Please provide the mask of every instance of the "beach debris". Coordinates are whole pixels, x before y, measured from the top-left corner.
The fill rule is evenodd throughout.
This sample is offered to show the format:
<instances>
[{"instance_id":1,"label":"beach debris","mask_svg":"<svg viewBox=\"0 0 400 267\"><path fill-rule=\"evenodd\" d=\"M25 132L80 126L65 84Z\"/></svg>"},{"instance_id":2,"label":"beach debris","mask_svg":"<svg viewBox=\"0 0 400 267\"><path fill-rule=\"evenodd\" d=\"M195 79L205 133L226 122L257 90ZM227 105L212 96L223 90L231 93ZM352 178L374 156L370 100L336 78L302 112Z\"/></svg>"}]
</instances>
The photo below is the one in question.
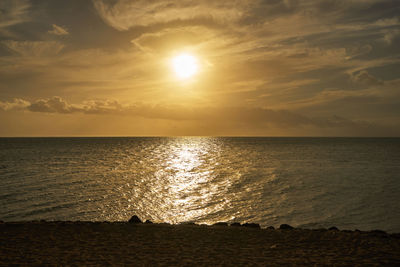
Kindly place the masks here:
<instances>
[{"instance_id":1,"label":"beach debris","mask_svg":"<svg viewBox=\"0 0 400 267\"><path fill-rule=\"evenodd\" d=\"M131 223L136 223L134 224L142 223L142 222L138 216L134 215L135 216L132 216L128 222Z\"/></svg>"},{"instance_id":2,"label":"beach debris","mask_svg":"<svg viewBox=\"0 0 400 267\"><path fill-rule=\"evenodd\" d=\"M149 220L146 220L145 223L148 224L152 224L153 222Z\"/></svg>"},{"instance_id":3,"label":"beach debris","mask_svg":"<svg viewBox=\"0 0 400 267\"><path fill-rule=\"evenodd\" d=\"M337 227L333 226L331 227L327 230L334 231L339 231L339 229Z\"/></svg>"},{"instance_id":4,"label":"beach debris","mask_svg":"<svg viewBox=\"0 0 400 267\"><path fill-rule=\"evenodd\" d=\"M256 223L246 223L241 226L247 227L254 228L260 228L260 225Z\"/></svg>"},{"instance_id":5,"label":"beach debris","mask_svg":"<svg viewBox=\"0 0 400 267\"><path fill-rule=\"evenodd\" d=\"M279 228L279 229L286 230L294 229L295 228L287 224L281 224Z\"/></svg>"},{"instance_id":6,"label":"beach debris","mask_svg":"<svg viewBox=\"0 0 400 267\"><path fill-rule=\"evenodd\" d=\"M230 226L238 227L242 225L241 224L237 222L233 222L235 223L230 224Z\"/></svg>"},{"instance_id":7,"label":"beach debris","mask_svg":"<svg viewBox=\"0 0 400 267\"><path fill-rule=\"evenodd\" d=\"M214 224L212 225L214 226L228 226L228 223L226 222L218 222Z\"/></svg>"}]
</instances>

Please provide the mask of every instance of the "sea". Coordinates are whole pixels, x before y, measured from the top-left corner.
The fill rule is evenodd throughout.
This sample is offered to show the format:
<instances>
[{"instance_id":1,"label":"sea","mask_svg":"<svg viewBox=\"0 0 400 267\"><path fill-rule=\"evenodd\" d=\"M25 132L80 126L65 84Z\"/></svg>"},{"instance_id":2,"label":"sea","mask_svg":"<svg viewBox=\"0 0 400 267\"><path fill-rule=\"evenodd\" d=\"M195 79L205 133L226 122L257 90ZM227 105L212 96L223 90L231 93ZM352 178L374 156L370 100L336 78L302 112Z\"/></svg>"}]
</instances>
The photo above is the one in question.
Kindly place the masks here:
<instances>
[{"instance_id":1,"label":"sea","mask_svg":"<svg viewBox=\"0 0 400 267\"><path fill-rule=\"evenodd\" d=\"M259 223L261 227L278 226L285 223L297 227L312 229L335 227L351 230L358 229L363 231L378 229L393 233L400 232L400 138L313 138L221 137L89 137L85 138L0 138L0 221L60 220L67 221L127 221L133 214L151 222L176 224L181 223L213 224L219 222Z\"/></svg>"}]
</instances>

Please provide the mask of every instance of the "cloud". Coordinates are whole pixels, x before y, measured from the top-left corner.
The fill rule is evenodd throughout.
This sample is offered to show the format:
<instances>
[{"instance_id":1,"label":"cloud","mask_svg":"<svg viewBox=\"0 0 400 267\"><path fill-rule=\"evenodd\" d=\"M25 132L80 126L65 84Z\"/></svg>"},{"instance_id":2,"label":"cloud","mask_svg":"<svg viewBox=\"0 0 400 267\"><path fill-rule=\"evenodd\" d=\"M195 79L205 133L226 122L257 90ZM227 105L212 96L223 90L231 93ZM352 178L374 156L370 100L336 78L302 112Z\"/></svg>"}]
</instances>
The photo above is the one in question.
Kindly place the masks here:
<instances>
[{"instance_id":1,"label":"cloud","mask_svg":"<svg viewBox=\"0 0 400 267\"><path fill-rule=\"evenodd\" d=\"M14 53L21 56L30 57L35 57L54 56L60 53L60 51L65 47L62 43L54 41L19 41L7 40L0 43Z\"/></svg>"},{"instance_id":2,"label":"cloud","mask_svg":"<svg viewBox=\"0 0 400 267\"><path fill-rule=\"evenodd\" d=\"M399 36L400 36L400 29L393 29L389 30L385 30L384 33L383 40L387 45L391 45L395 39Z\"/></svg>"},{"instance_id":3,"label":"cloud","mask_svg":"<svg viewBox=\"0 0 400 267\"><path fill-rule=\"evenodd\" d=\"M76 104L69 103L60 97L40 99L31 102L21 99L15 99L10 102L0 102L0 110L14 114L23 111L32 113L51 114L62 116L69 113L68 118L79 117L82 121L87 116L104 116L104 120L114 118L123 121L131 120L135 118L153 123L164 121L168 124L178 127L187 134L208 134L216 135L233 133L243 135L264 134L269 133L274 135L278 134L316 135L373 136L396 135L400 133L400 121L397 120L397 124L392 121L373 120L353 119L338 115L330 115L314 111L309 115L300 114L296 111L266 109L268 108L248 107L187 106L179 105L153 105L140 103L124 104L114 100L91 100ZM37 115L43 119L43 115ZM62 121L62 117L57 117ZM349 101L354 104L353 100Z\"/></svg>"},{"instance_id":4,"label":"cloud","mask_svg":"<svg viewBox=\"0 0 400 267\"><path fill-rule=\"evenodd\" d=\"M174 29L170 29L160 30L154 33L145 33L131 41L133 44L143 51L148 52L156 52L160 53L162 51L168 52L173 51L181 47L195 47L200 45L204 45L205 40L211 40L216 37L216 33L212 30L202 28L198 26L187 26L182 28Z\"/></svg>"},{"instance_id":5,"label":"cloud","mask_svg":"<svg viewBox=\"0 0 400 267\"><path fill-rule=\"evenodd\" d=\"M24 22L29 20L27 13L31 5L29 1L27 0L3 0L1 1L0 2L0 29Z\"/></svg>"},{"instance_id":6,"label":"cloud","mask_svg":"<svg viewBox=\"0 0 400 267\"><path fill-rule=\"evenodd\" d=\"M191 0L173 1L168 0L162 1L148 1L144 0L132 1L123 0L119 1L93 0L94 6L102 19L111 26L119 30L127 30L132 27L137 26L145 26L153 24L170 22L176 20L189 20L204 17L211 20L226 21L234 21L239 19L243 14L243 8L250 6L248 1L243 1L233 0L228 2L204 1L195 1Z\"/></svg>"},{"instance_id":7,"label":"cloud","mask_svg":"<svg viewBox=\"0 0 400 267\"><path fill-rule=\"evenodd\" d=\"M355 121L338 116L322 117L309 117L285 110L273 110L264 108L236 107L188 107L176 105L167 106L163 105L127 104L124 105L114 100L96 100L86 101L80 104L71 104L58 96L46 99L40 99L31 103L21 99L16 99L12 102L0 102L0 108L5 111L18 110L27 110L33 112L44 113L67 114L79 113L97 115L112 115L135 116L151 119L157 119L177 121L193 121L213 123L223 123L228 122L232 124L249 125L269 125L274 127L278 127L292 129L298 127L304 127L309 126L321 128L344 127L360 127L369 126L372 124L364 121Z\"/></svg>"},{"instance_id":8,"label":"cloud","mask_svg":"<svg viewBox=\"0 0 400 267\"><path fill-rule=\"evenodd\" d=\"M26 109L32 112L47 113L72 114L72 113L95 114L131 114L136 115L132 111L136 110L134 105L126 105L124 106L117 101L113 100L92 100L86 101L80 104L71 104L66 101L60 97L56 96L51 98L39 99L30 103L26 107Z\"/></svg>"},{"instance_id":9,"label":"cloud","mask_svg":"<svg viewBox=\"0 0 400 267\"><path fill-rule=\"evenodd\" d=\"M354 81L360 83L362 83L368 85L379 85L383 84L383 81L377 78L369 73L365 70L363 70L359 72L352 75L353 82Z\"/></svg>"},{"instance_id":10,"label":"cloud","mask_svg":"<svg viewBox=\"0 0 400 267\"><path fill-rule=\"evenodd\" d=\"M25 100L16 98L12 102L0 101L0 110L6 111L19 110L23 110L29 107L30 106L30 102L26 101Z\"/></svg>"},{"instance_id":11,"label":"cloud","mask_svg":"<svg viewBox=\"0 0 400 267\"><path fill-rule=\"evenodd\" d=\"M48 33L61 36L62 35L68 35L69 33L66 29L62 27L55 24L52 24L52 30L49 30Z\"/></svg>"},{"instance_id":12,"label":"cloud","mask_svg":"<svg viewBox=\"0 0 400 267\"><path fill-rule=\"evenodd\" d=\"M394 17L390 18L386 18L380 19L374 23L378 26L387 27L394 26L398 26L400 25L400 21L398 17Z\"/></svg>"},{"instance_id":13,"label":"cloud","mask_svg":"<svg viewBox=\"0 0 400 267\"><path fill-rule=\"evenodd\" d=\"M27 108L30 111L35 112L56 113L61 113L63 114L77 112L81 110L79 108L75 108L74 106L69 104L59 97L54 97L50 99L41 99L34 102L30 104Z\"/></svg>"}]
</instances>

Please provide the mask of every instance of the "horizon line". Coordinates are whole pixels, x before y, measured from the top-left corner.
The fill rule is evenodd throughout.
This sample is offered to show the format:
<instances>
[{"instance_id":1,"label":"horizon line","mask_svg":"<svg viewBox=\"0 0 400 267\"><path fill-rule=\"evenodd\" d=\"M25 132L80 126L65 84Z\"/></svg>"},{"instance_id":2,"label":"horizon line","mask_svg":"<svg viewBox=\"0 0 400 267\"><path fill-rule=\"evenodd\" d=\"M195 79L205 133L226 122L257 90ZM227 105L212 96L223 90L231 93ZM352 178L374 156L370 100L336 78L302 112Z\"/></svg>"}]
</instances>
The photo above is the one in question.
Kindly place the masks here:
<instances>
[{"instance_id":1,"label":"horizon line","mask_svg":"<svg viewBox=\"0 0 400 267\"><path fill-rule=\"evenodd\" d=\"M307 136L279 136L257 135L197 135L138 135L79 135L73 135L69 136L65 135L58 136L0 136L0 138L229 138L289 138L400 138L400 136L311 136L313 135Z\"/></svg>"}]
</instances>

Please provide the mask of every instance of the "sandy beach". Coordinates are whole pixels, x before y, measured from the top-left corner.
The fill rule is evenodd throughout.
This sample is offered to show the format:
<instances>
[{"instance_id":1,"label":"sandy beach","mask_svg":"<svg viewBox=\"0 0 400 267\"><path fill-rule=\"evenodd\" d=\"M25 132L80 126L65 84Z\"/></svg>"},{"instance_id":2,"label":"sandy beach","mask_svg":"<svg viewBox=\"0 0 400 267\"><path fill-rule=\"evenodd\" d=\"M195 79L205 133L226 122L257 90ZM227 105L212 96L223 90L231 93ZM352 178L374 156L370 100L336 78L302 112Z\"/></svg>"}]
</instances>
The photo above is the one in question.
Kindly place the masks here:
<instances>
[{"instance_id":1,"label":"sandy beach","mask_svg":"<svg viewBox=\"0 0 400 267\"><path fill-rule=\"evenodd\" d=\"M378 266L392 266L400 264L400 234L387 234L381 231L372 231L368 232L356 231L289 229L263 229L240 226L224 226L149 224L141 223L137 224L121 222L41 222L0 223L0 265L115 265L265 265L291 265Z\"/></svg>"}]
</instances>

